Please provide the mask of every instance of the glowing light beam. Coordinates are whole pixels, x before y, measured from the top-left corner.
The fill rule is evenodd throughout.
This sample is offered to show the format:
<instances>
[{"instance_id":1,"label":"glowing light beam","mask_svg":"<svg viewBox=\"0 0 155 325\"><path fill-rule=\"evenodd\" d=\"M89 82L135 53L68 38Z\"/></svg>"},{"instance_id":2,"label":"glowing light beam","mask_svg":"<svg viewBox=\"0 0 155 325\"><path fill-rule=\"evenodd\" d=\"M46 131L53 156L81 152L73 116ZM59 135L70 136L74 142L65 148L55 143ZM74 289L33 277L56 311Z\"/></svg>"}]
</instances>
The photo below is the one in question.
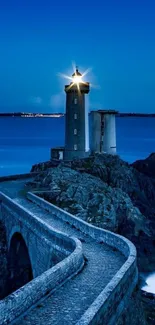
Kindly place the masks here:
<instances>
[{"instance_id":1,"label":"glowing light beam","mask_svg":"<svg viewBox=\"0 0 155 325\"><path fill-rule=\"evenodd\" d=\"M62 73L58 73L58 76L62 78L67 79L71 81L70 85L68 86L68 90L72 88L75 85L77 85L78 91L80 94L80 85L78 84L85 84L87 83L83 80L83 76L84 78L91 70L92 72L92 68L88 68L87 71L86 69L82 75L78 75L77 73L78 69L74 62L72 62L73 72L74 72L74 76L72 76L72 77ZM90 85L93 88L100 89L100 86L92 84L91 82Z\"/></svg>"}]
</instances>

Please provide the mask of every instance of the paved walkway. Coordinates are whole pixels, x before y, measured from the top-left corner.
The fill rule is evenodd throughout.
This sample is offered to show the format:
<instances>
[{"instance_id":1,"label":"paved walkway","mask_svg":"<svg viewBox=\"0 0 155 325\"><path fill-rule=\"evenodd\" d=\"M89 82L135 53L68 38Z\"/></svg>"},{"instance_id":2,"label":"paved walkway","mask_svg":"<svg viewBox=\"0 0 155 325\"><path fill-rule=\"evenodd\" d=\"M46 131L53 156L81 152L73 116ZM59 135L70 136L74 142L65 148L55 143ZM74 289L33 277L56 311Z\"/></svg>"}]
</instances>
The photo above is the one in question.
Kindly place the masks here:
<instances>
[{"instance_id":1,"label":"paved walkway","mask_svg":"<svg viewBox=\"0 0 155 325\"><path fill-rule=\"evenodd\" d=\"M15 181L0 183L0 191L2 191L13 198L17 202L29 210L56 230L61 231L70 236L74 236L81 240L83 247L83 252L87 261L82 271L67 282L42 302L28 312L26 316L13 324L19 325L68 325L75 324L81 317L90 305L97 297L121 267L125 260L124 256L117 251L113 251L113 249L107 245L98 243L90 237L82 233L56 217L22 197L22 188L25 181Z\"/></svg>"}]
</instances>

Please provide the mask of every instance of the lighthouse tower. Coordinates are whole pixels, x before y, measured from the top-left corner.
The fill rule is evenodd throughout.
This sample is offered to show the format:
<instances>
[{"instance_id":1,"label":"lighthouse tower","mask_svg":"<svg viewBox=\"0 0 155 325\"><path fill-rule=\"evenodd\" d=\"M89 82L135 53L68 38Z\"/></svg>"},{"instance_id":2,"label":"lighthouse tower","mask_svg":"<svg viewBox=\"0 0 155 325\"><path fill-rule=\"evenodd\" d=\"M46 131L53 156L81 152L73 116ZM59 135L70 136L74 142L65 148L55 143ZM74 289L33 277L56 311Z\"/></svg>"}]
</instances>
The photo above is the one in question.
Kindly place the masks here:
<instances>
[{"instance_id":1,"label":"lighthouse tower","mask_svg":"<svg viewBox=\"0 0 155 325\"><path fill-rule=\"evenodd\" d=\"M65 132L65 141L64 160L71 160L74 158L83 158L89 155L89 145L88 122L88 113L85 107L85 94L88 94L90 89L89 82L84 82L82 79L82 74L78 71L78 67L72 76L72 82L68 85L65 86L66 98L66 109Z\"/></svg>"}]
</instances>

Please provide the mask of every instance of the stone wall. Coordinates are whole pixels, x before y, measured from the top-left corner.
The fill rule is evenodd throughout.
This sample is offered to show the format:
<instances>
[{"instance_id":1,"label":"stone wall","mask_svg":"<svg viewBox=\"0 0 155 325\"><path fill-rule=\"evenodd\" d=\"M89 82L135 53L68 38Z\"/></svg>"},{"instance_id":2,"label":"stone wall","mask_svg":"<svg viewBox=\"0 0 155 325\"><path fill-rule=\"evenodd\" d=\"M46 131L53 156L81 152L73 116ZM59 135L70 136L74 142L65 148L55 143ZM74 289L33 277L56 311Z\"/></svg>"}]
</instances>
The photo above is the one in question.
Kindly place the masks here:
<instances>
[{"instance_id":1,"label":"stone wall","mask_svg":"<svg viewBox=\"0 0 155 325\"><path fill-rule=\"evenodd\" d=\"M0 182L2 182L12 180L25 179L33 177L37 175L39 173L37 172L29 172L31 173L19 174L14 175L2 176L0 178Z\"/></svg>"},{"instance_id":2,"label":"stone wall","mask_svg":"<svg viewBox=\"0 0 155 325\"><path fill-rule=\"evenodd\" d=\"M53 228L48 226L41 220L5 195L0 192L0 218L3 219L6 229L8 249L13 235L16 232L20 232L27 245L32 265L33 273L35 279L0 301L0 325L4 325L7 324L15 319L36 303L44 296L68 279L70 277L78 272L84 265L81 242L77 239L68 237L61 232L57 233ZM52 252L54 248L63 253L66 257L60 262L48 270L50 261L52 257Z\"/></svg>"},{"instance_id":3,"label":"stone wall","mask_svg":"<svg viewBox=\"0 0 155 325\"><path fill-rule=\"evenodd\" d=\"M115 324L128 302L128 299L134 290L135 287L138 280L138 275L136 263L136 250L134 245L130 241L123 237L115 234L106 230L98 228L85 222L81 220L61 209L55 206L41 198L32 193L27 194L28 199L32 201L38 205L54 214L59 218L63 220L68 222L84 233L87 234L99 242L103 242L114 248L119 250L127 259L123 266L121 268L106 287L87 310L80 320L78 321L77 325L98 324L106 324L110 325Z\"/></svg>"}]
</instances>

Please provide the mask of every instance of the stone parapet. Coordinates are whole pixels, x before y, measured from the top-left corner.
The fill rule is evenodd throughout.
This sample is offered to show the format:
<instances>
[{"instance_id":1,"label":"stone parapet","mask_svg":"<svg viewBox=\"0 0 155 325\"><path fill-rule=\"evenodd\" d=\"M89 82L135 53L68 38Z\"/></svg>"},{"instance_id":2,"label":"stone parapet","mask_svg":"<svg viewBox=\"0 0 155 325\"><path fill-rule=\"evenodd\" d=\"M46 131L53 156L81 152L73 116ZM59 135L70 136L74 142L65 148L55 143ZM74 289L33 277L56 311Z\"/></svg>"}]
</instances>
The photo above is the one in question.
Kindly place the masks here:
<instances>
[{"instance_id":1,"label":"stone parapet","mask_svg":"<svg viewBox=\"0 0 155 325\"><path fill-rule=\"evenodd\" d=\"M104 229L98 228L85 222L65 211L48 202L34 194L29 192L27 196L29 200L35 203L44 209L52 213L57 217L68 223L96 240L97 242L104 243L120 251L127 259L126 261L117 273L86 311L79 321L78 320L77 325L86 325L91 324L95 325L97 324L101 325L105 324L112 325L116 324L119 317L127 304L128 299L131 295L135 287L138 280L138 274L136 260L136 250L134 245L128 240L122 236L113 233Z\"/></svg>"},{"instance_id":2,"label":"stone parapet","mask_svg":"<svg viewBox=\"0 0 155 325\"><path fill-rule=\"evenodd\" d=\"M1 176L0 178L0 182L8 181L12 180L16 180L29 178L34 177L39 173L37 172L29 172L31 173L19 174L15 175Z\"/></svg>"},{"instance_id":3,"label":"stone parapet","mask_svg":"<svg viewBox=\"0 0 155 325\"><path fill-rule=\"evenodd\" d=\"M69 237L62 233L56 231L34 215L14 201L2 193L0 193L0 197L1 219L3 216L3 209L5 209L5 217L7 212L13 211L15 217L21 219L18 221L27 225L28 229L31 229L43 238L44 236L46 241L51 244L51 251L55 246L58 250L60 247L69 255L60 262L40 275L38 276L27 284L5 298L0 302L0 325L4 325L9 323L13 321L26 311L33 305L37 304L40 299L45 296L50 292L54 291L57 287L61 285L67 280L78 272L82 268L84 264L84 260L82 250L82 246L81 242L77 238Z\"/></svg>"}]
</instances>

